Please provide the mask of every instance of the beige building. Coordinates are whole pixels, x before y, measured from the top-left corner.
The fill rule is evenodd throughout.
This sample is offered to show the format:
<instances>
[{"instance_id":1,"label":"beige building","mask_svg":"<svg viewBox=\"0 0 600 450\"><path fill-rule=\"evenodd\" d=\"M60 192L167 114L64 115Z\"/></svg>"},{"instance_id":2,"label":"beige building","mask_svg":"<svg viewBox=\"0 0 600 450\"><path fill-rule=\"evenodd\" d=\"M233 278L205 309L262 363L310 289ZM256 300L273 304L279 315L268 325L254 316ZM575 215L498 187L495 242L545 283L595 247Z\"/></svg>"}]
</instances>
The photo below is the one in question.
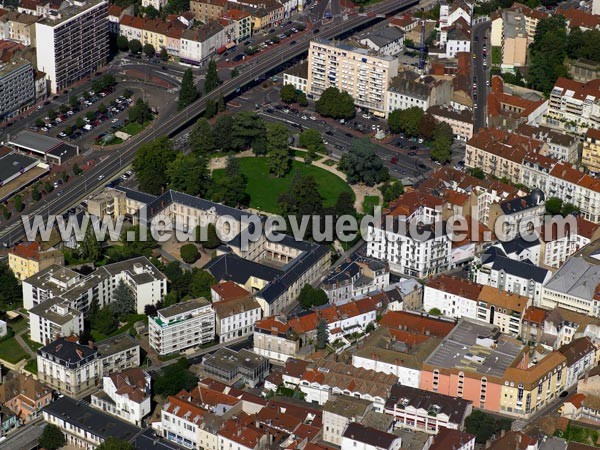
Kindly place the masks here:
<instances>
[{"instance_id":1,"label":"beige building","mask_svg":"<svg viewBox=\"0 0 600 450\"><path fill-rule=\"evenodd\" d=\"M377 115L385 117L386 109L386 91L392 78L398 74L398 60L390 56L382 56L368 50L326 40L317 39L310 42L308 58L308 92L318 99L326 88L334 87L347 92L352 96L357 106L367 109Z\"/></svg>"},{"instance_id":2,"label":"beige building","mask_svg":"<svg viewBox=\"0 0 600 450\"><path fill-rule=\"evenodd\" d=\"M253 337L254 347L253 351L258 354L275 361L284 362L289 358L294 358L298 356L302 343L299 337L285 319L273 316L256 322Z\"/></svg>"},{"instance_id":3,"label":"beige building","mask_svg":"<svg viewBox=\"0 0 600 450\"><path fill-rule=\"evenodd\" d=\"M190 10L194 15L195 19L199 20L205 23L211 20L216 20L227 11L228 5L227 0L190 0Z\"/></svg>"},{"instance_id":4,"label":"beige building","mask_svg":"<svg viewBox=\"0 0 600 450\"><path fill-rule=\"evenodd\" d=\"M36 45L35 22L40 18L32 15L19 13L12 10L3 10L0 16L0 33L1 39L18 42L26 46L30 46L34 47Z\"/></svg>"},{"instance_id":5,"label":"beige building","mask_svg":"<svg viewBox=\"0 0 600 450\"><path fill-rule=\"evenodd\" d=\"M467 141L473 137L473 116L471 112L467 110L458 110L442 106L436 106L438 105L429 108L427 112L433 116L437 121L447 123L452 129L453 134L456 139L463 141Z\"/></svg>"},{"instance_id":6,"label":"beige building","mask_svg":"<svg viewBox=\"0 0 600 450\"><path fill-rule=\"evenodd\" d=\"M60 250L52 249L42 251L39 243L35 241L31 242L26 242L19 244L10 250L8 254L8 264L15 277L22 281L55 264L60 265L64 265L64 255Z\"/></svg>"},{"instance_id":7,"label":"beige building","mask_svg":"<svg viewBox=\"0 0 600 450\"><path fill-rule=\"evenodd\" d=\"M304 61L285 71L283 76L284 78L283 84L290 84L294 86L297 90L302 92L306 94L308 93L308 62Z\"/></svg>"},{"instance_id":8,"label":"beige building","mask_svg":"<svg viewBox=\"0 0 600 450\"><path fill-rule=\"evenodd\" d=\"M342 440L342 436L348 425L353 422L361 422L365 415L372 410L372 405L370 401L338 395L330 398L324 405L322 418L323 424L323 441L339 446L341 446Z\"/></svg>"},{"instance_id":9,"label":"beige building","mask_svg":"<svg viewBox=\"0 0 600 450\"><path fill-rule=\"evenodd\" d=\"M589 128L585 136L582 153L582 164L591 172L595 174L600 174L600 130L592 128Z\"/></svg>"}]
</instances>

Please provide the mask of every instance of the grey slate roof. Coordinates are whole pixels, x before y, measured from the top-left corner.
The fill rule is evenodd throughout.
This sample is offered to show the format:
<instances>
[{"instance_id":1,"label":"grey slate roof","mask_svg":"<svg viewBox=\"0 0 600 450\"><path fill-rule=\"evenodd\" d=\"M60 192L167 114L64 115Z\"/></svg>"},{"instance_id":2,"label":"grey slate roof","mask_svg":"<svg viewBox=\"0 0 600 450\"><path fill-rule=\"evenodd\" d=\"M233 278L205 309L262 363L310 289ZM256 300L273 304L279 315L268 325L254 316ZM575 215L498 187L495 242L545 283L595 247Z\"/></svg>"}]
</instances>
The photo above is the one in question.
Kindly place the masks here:
<instances>
[{"instance_id":1,"label":"grey slate roof","mask_svg":"<svg viewBox=\"0 0 600 450\"><path fill-rule=\"evenodd\" d=\"M388 449L398 437L392 434L374 429L352 421L347 427L343 435L345 437L383 449Z\"/></svg>"},{"instance_id":2,"label":"grey slate roof","mask_svg":"<svg viewBox=\"0 0 600 450\"><path fill-rule=\"evenodd\" d=\"M526 196L517 198L510 200L505 201L500 203L500 206L504 214L512 214L531 208L535 207L541 204L545 200L545 196L543 192L538 189L534 189L531 193Z\"/></svg>"},{"instance_id":3,"label":"grey slate roof","mask_svg":"<svg viewBox=\"0 0 600 450\"><path fill-rule=\"evenodd\" d=\"M41 348L37 351L38 355L42 355L46 358L50 357L51 359L58 360L64 367L74 368L81 364L85 364L95 359L99 355L96 349L73 342L70 341L63 337L62 337Z\"/></svg>"},{"instance_id":4,"label":"grey slate roof","mask_svg":"<svg viewBox=\"0 0 600 450\"><path fill-rule=\"evenodd\" d=\"M10 153L0 158L0 185L3 180L10 178L26 168L31 165L37 163L36 159L28 156L17 153Z\"/></svg>"},{"instance_id":5,"label":"grey slate roof","mask_svg":"<svg viewBox=\"0 0 600 450\"><path fill-rule=\"evenodd\" d=\"M403 38L404 32L396 27L386 27L371 33L370 33L364 38L369 40L378 47L380 48L390 44Z\"/></svg>"},{"instance_id":6,"label":"grey slate roof","mask_svg":"<svg viewBox=\"0 0 600 450\"><path fill-rule=\"evenodd\" d=\"M547 289L588 300L593 298L600 283L600 265L588 262L581 256L577 256L569 259L554 275L544 287Z\"/></svg>"},{"instance_id":7,"label":"grey slate roof","mask_svg":"<svg viewBox=\"0 0 600 450\"><path fill-rule=\"evenodd\" d=\"M158 198L156 196L139 191L120 186L116 186L114 189L121 192L125 193L126 197L138 202L148 204L152 202Z\"/></svg>"},{"instance_id":8,"label":"grey slate roof","mask_svg":"<svg viewBox=\"0 0 600 450\"><path fill-rule=\"evenodd\" d=\"M532 240L527 240L522 237L524 236L518 235L520 236L510 241L503 242L500 244L506 253L507 254L517 253L518 254L528 249L540 244L539 238Z\"/></svg>"},{"instance_id":9,"label":"grey slate roof","mask_svg":"<svg viewBox=\"0 0 600 450\"><path fill-rule=\"evenodd\" d=\"M272 280L283 273L281 270L257 263L256 262L244 259L234 254L225 254L210 261L204 268L212 274L218 282L228 280L233 281L243 286L250 277L254 277L268 281Z\"/></svg>"},{"instance_id":10,"label":"grey slate roof","mask_svg":"<svg viewBox=\"0 0 600 450\"><path fill-rule=\"evenodd\" d=\"M529 280L533 280L539 283L543 283L548 275L549 271L533 264L531 261L517 261L506 257L504 252L500 248L490 247L482 254L482 262L485 264L492 264L492 270L503 271L508 274Z\"/></svg>"}]
</instances>

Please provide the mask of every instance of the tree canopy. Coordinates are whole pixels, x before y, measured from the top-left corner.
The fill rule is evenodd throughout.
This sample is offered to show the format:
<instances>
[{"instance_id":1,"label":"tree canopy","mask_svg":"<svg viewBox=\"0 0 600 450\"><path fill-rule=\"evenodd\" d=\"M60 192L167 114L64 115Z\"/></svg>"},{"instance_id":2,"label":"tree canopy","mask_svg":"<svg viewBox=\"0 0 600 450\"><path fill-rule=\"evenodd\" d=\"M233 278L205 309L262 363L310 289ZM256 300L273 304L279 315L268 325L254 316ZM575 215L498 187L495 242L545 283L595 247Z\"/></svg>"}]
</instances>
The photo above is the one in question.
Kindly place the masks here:
<instances>
[{"instance_id":1,"label":"tree canopy","mask_svg":"<svg viewBox=\"0 0 600 450\"><path fill-rule=\"evenodd\" d=\"M352 119L355 115L355 109L353 97L349 93L339 91L336 87L331 87L324 90L319 99L315 104L316 110L319 114L325 117L330 117L336 119Z\"/></svg>"},{"instance_id":2,"label":"tree canopy","mask_svg":"<svg viewBox=\"0 0 600 450\"><path fill-rule=\"evenodd\" d=\"M6 263L0 263L0 307L3 309L11 309L22 301L22 289L17 279Z\"/></svg>"},{"instance_id":3,"label":"tree canopy","mask_svg":"<svg viewBox=\"0 0 600 450\"><path fill-rule=\"evenodd\" d=\"M309 309L315 306L320 306L324 305L328 303L328 298L326 293L321 289L315 288L309 284L305 284L301 290L299 295L298 300L301 306L305 309Z\"/></svg>"},{"instance_id":4,"label":"tree canopy","mask_svg":"<svg viewBox=\"0 0 600 450\"><path fill-rule=\"evenodd\" d=\"M199 118L197 121L189 135L189 144L192 152L199 154L206 155L216 150L216 141L214 132L210 124L206 118Z\"/></svg>"},{"instance_id":5,"label":"tree canopy","mask_svg":"<svg viewBox=\"0 0 600 450\"><path fill-rule=\"evenodd\" d=\"M186 107L197 100L199 96L199 93L194 83L193 74L191 68L187 68L182 77L181 85L178 102L178 107L180 110Z\"/></svg>"},{"instance_id":6,"label":"tree canopy","mask_svg":"<svg viewBox=\"0 0 600 450\"><path fill-rule=\"evenodd\" d=\"M213 186L213 192L211 196L213 200L229 206L236 207L240 205L247 205L250 200L246 192L247 182L247 177L241 171L238 159L229 156L225 170L225 176L220 178Z\"/></svg>"},{"instance_id":7,"label":"tree canopy","mask_svg":"<svg viewBox=\"0 0 600 450\"><path fill-rule=\"evenodd\" d=\"M266 139L267 143L267 152L269 172L278 178L285 176L289 171L291 166L291 161L289 145L289 135L287 127L285 125L278 123L268 123Z\"/></svg>"},{"instance_id":8,"label":"tree canopy","mask_svg":"<svg viewBox=\"0 0 600 450\"><path fill-rule=\"evenodd\" d=\"M179 153L173 161L169 162L166 171L166 175L170 189L183 192L194 196L198 195L203 197L209 191L211 182L210 174L208 168L208 162L206 158L193 153L187 154Z\"/></svg>"},{"instance_id":9,"label":"tree canopy","mask_svg":"<svg viewBox=\"0 0 600 450\"><path fill-rule=\"evenodd\" d=\"M113 300L110 304L110 309L115 316L121 318L131 313L135 312L136 306L134 297L132 293L128 287L123 280L120 280L113 294Z\"/></svg>"},{"instance_id":10,"label":"tree canopy","mask_svg":"<svg viewBox=\"0 0 600 450\"><path fill-rule=\"evenodd\" d=\"M135 450L135 447L130 443L112 436L107 438L104 442L97 447L97 450Z\"/></svg>"},{"instance_id":11,"label":"tree canopy","mask_svg":"<svg viewBox=\"0 0 600 450\"><path fill-rule=\"evenodd\" d=\"M506 418L497 418L480 410L473 410L470 416L466 417L465 424L466 430L467 432L476 436L476 442L484 444L494 434L498 433L502 430L510 430L512 421Z\"/></svg>"},{"instance_id":12,"label":"tree canopy","mask_svg":"<svg viewBox=\"0 0 600 450\"><path fill-rule=\"evenodd\" d=\"M60 428L53 424L46 424L38 441L41 448L48 450L56 450L62 447L66 444L66 439Z\"/></svg>"},{"instance_id":13,"label":"tree canopy","mask_svg":"<svg viewBox=\"0 0 600 450\"><path fill-rule=\"evenodd\" d=\"M155 393L164 397L171 395L175 395L183 389L190 390L196 385L197 380L193 373L188 370L189 364L186 359L182 357L175 363L167 366L163 368L160 375L153 380L153 390Z\"/></svg>"},{"instance_id":14,"label":"tree canopy","mask_svg":"<svg viewBox=\"0 0 600 450\"><path fill-rule=\"evenodd\" d=\"M216 62L212 58L209 62L206 74L204 85L204 89L207 94L217 88L220 84L220 80L218 75Z\"/></svg>"},{"instance_id":15,"label":"tree canopy","mask_svg":"<svg viewBox=\"0 0 600 450\"><path fill-rule=\"evenodd\" d=\"M133 165L139 184L140 189L145 192L155 195L160 195L163 187L167 185L167 168L172 161L176 159L177 153L174 149L171 141L166 137L161 137L153 141L142 145L137 151L133 161Z\"/></svg>"},{"instance_id":16,"label":"tree canopy","mask_svg":"<svg viewBox=\"0 0 600 450\"><path fill-rule=\"evenodd\" d=\"M356 139L353 141L350 149L342 158L339 165L339 169L346 174L348 183L352 184L363 183L370 186L389 180L389 173L382 160L375 152L375 145L366 138L362 139Z\"/></svg>"},{"instance_id":17,"label":"tree canopy","mask_svg":"<svg viewBox=\"0 0 600 450\"><path fill-rule=\"evenodd\" d=\"M402 110L395 110L390 113L388 117L388 125L391 132L396 134L401 133L411 136L419 136L419 126L424 115L424 111L418 107L412 107Z\"/></svg>"}]
</instances>

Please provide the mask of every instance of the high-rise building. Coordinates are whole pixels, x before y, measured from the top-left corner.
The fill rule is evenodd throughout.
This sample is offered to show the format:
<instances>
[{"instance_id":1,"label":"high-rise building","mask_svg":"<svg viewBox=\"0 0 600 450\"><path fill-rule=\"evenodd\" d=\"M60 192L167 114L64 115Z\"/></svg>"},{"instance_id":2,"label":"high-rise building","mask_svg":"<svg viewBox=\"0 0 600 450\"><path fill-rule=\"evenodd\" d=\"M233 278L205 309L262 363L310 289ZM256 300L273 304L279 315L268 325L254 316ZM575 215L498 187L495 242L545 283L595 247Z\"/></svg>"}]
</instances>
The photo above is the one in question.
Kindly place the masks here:
<instances>
[{"instance_id":1,"label":"high-rise building","mask_svg":"<svg viewBox=\"0 0 600 450\"><path fill-rule=\"evenodd\" d=\"M372 51L326 40L317 39L310 42L308 61L308 92L318 98L326 88L334 87L347 92L352 96L356 105L367 109L377 115L385 116L386 91L392 78L398 74L398 59L391 56L380 55Z\"/></svg>"},{"instance_id":2,"label":"high-rise building","mask_svg":"<svg viewBox=\"0 0 600 450\"><path fill-rule=\"evenodd\" d=\"M56 16L49 16L36 23L37 57L37 68L46 73L47 78L50 82L50 89L52 93L56 93L64 89L73 83L91 74L106 63L109 49L108 32L109 34L108 5L107 0L93 0L81 1L76 0L63 3L68 5L61 7Z\"/></svg>"},{"instance_id":3,"label":"high-rise building","mask_svg":"<svg viewBox=\"0 0 600 450\"><path fill-rule=\"evenodd\" d=\"M34 70L31 63L21 58L13 58L10 62L0 64L0 119L8 118L18 113L21 108L32 103L35 98L35 89Z\"/></svg>"}]
</instances>

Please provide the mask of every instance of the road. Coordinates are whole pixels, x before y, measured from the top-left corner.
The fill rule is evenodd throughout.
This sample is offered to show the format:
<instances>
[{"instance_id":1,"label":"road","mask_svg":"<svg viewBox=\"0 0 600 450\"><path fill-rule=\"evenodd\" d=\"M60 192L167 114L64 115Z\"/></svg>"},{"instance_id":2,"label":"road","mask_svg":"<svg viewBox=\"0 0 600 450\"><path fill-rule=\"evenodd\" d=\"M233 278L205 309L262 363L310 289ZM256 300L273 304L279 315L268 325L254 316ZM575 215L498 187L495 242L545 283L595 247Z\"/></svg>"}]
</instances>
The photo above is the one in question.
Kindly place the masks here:
<instances>
[{"instance_id":1,"label":"road","mask_svg":"<svg viewBox=\"0 0 600 450\"><path fill-rule=\"evenodd\" d=\"M114 156L99 162L82 177L78 178L65 187L61 196L52 200L30 213L45 217L49 214L59 214L80 201L93 189L106 182L98 179L101 175L105 179L110 179L117 175L132 161L137 150L141 145L154 139L159 136L173 136L193 123L204 110L208 100L217 101L220 95L227 96L240 92L242 87L250 83L258 82L263 77L274 71L285 62L292 60L306 52L313 36L309 33L299 37L295 45L281 44L258 60L250 67L246 69L236 78L226 80L214 91L194 103L182 111L171 114L161 123L152 124L146 132L133 137L120 149L115 151ZM398 12L418 3L418 0L387 0L370 7L368 13L357 15L339 23L331 24L319 34L323 38L333 38L350 30L367 24L378 19L377 15L383 15ZM11 246L25 236L20 217L16 217L7 223L3 232L0 236L0 245Z\"/></svg>"},{"instance_id":2,"label":"road","mask_svg":"<svg viewBox=\"0 0 600 450\"><path fill-rule=\"evenodd\" d=\"M472 52L476 55L476 59L472 60L474 82L477 86L476 92L477 96L475 103L477 107L474 111L474 131L486 126L486 107L488 88L486 83L489 79L491 63L491 45L489 45L489 39L484 41L484 37L489 35L491 27L491 22L487 21L474 25L472 36ZM483 67L483 45L487 45L487 57L486 59L487 67Z\"/></svg>"}]
</instances>

